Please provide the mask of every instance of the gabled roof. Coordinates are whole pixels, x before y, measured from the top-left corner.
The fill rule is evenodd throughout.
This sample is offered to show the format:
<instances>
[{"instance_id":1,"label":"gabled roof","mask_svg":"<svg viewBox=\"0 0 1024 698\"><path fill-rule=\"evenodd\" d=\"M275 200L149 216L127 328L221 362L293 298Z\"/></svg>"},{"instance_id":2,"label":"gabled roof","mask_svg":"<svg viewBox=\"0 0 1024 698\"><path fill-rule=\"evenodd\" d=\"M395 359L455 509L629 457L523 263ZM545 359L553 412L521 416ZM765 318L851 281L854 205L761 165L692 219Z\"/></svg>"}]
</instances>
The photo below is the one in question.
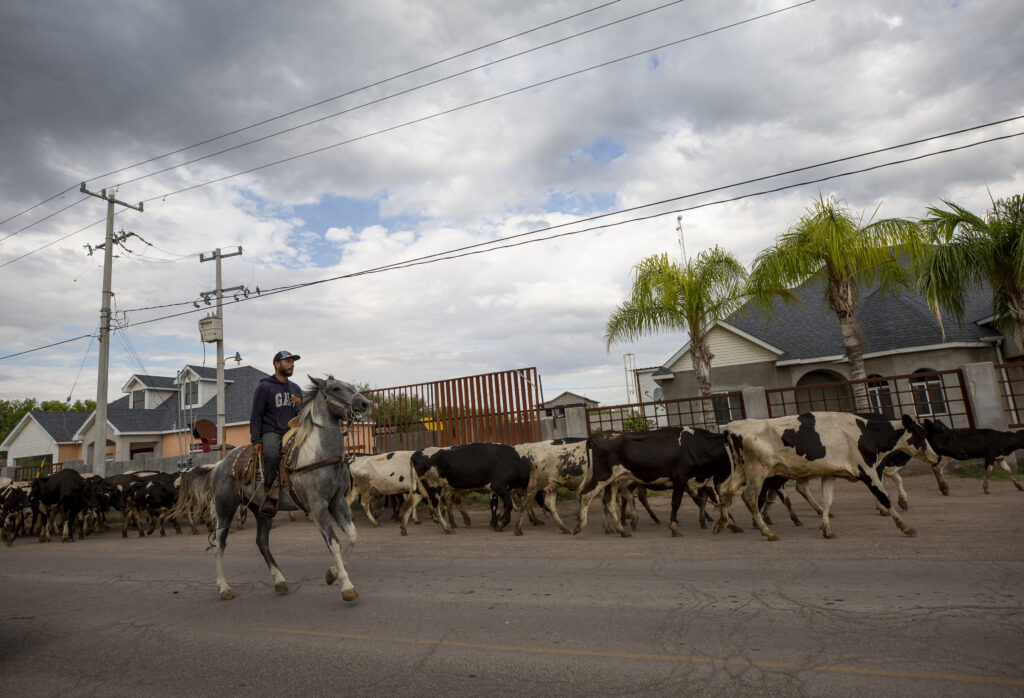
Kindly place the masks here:
<instances>
[{"instance_id":1,"label":"gabled roof","mask_svg":"<svg viewBox=\"0 0 1024 698\"><path fill-rule=\"evenodd\" d=\"M121 389L124 393L134 380L140 383L144 388L162 390L177 390L174 377L156 376L137 374L133 374Z\"/></svg>"},{"instance_id":2,"label":"gabled roof","mask_svg":"<svg viewBox=\"0 0 1024 698\"><path fill-rule=\"evenodd\" d=\"M177 391L154 409L135 409L129 407L129 395L107 404L107 421L116 433L164 433L182 430L189 426L184 421L192 422L199 419L208 419L215 422L217 417L217 400L215 395L200 407L190 409L186 412L179 410L178 405L179 396ZM225 424L247 423L251 414L252 398L258 382L270 374L249 366L225 369ZM91 428L95 412L88 414L76 433L78 439L84 438L86 427ZM212 378L216 380L216 369L188 365L185 369L212 371Z\"/></svg>"},{"instance_id":3,"label":"gabled roof","mask_svg":"<svg viewBox=\"0 0 1024 698\"><path fill-rule=\"evenodd\" d=\"M918 347L934 347L938 345L981 345L983 338L993 336L993 329L971 321L991 315L992 292L988 286L973 287L968 293L964 324L960 326L953 317L944 314L945 339L923 296L911 290L899 292L882 292L877 284L860 290L860 297L855 316L863 328L865 339L863 350L865 354L886 353ZM829 309L824 299L823 280L816 278L793 290L800 303L787 303L780 299L773 301L774 317L750 303L728 318L728 324L782 351L778 362L846 357L836 313Z\"/></svg>"},{"instance_id":4,"label":"gabled roof","mask_svg":"<svg viewBox=\"0 0 1024 698\"><path fill-rule=\"evenodd\" d=\"M591 404L595 405L599 404L598 401L577 394L569 391L565 391L556 397L543 403L543 407L547 408L552 406L557 402L565 398L573 399L572 398L577 399L579 404Z\"/></svg>"},{"instance_id":5,"label":"gabled roof","mask_svg":"<svg viewBox=\"0 0 1024 698\"><path fill-rule=\"evenodd\" d=\"M74 435L83 423L91 416L91 412L57 412L34 410L25 414L4 440L3 445L13 441L17 434L31 421L35 422L57 443L69 443L74 441Z\"/></svg>"}]
</instances>

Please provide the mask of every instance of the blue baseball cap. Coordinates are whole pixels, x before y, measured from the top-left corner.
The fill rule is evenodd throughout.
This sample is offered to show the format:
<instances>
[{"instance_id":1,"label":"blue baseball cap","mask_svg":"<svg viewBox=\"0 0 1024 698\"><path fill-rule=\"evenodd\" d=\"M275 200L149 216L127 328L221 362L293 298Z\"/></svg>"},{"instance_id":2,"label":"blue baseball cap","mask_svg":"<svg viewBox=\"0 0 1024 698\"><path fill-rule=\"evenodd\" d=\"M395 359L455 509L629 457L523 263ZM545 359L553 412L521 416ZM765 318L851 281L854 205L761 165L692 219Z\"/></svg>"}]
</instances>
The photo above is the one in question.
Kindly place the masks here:
<instances>
[{"instance_id":1,"label":"blue baseball cap","mask_svg":"<svg viewBox=\"0 0 1024 698\"><path fill-rule=\"evenodd\" d=\"M299 360L301 357L284 350L278 352L274 355L273 362L275 362L286 359Z\"/></svg>"}]
</instances>

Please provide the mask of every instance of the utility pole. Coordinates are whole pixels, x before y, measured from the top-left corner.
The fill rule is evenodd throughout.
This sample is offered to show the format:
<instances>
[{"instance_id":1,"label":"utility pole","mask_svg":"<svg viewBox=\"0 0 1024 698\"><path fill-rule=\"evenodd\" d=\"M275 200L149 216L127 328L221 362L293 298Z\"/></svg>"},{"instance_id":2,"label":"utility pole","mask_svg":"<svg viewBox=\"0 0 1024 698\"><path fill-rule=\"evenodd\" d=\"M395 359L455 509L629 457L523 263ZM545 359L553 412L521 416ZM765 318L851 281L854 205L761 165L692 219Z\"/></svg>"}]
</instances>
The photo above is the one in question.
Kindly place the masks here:
<instances>
[{"instance_id":1,"label":"utility pole","mask_svg":"<svg viewBox=\"0 0 1024 698\"><path fill-rule=\"evenodd\" d=\"M682 215L677 215L677 225L678 239L681 251L683 264L686 265L687 261L682 221Z\"/></svg>"},{"instance_id":2,"label":"utility pole","mask_svg":"<svg viewBox=\"0 0 1024 698\"><path fill-rule=\"evenodd\" d=\"M217 437L221 458L226 455L226 446L224 438L224 431L226 420L225 387L224 382L224 362L223 321L222 299L224 290L231 290L244 291L247 296L249 292L241 286L226 289L222 289L222 275L221 260L226 257L238 256L243 253L242 247L237 245L237 251L227 254L222 253L220 248L215 249L208 258L205 253L200 253L200 262L216 261L216 305L217 331L213 335L217 345ZM201 331L204 324L200 320ZM210 341L204 336L202 341ZM204 291L204 297L209 293Z\"/></svg>"},{"instance_id":3,"label":"utility pole","mask_svg":"<svg viewBox=\"0 0 1024 698\"><path fill-rule=\"evenodd\" d=\"M88 191L85 182L81 182L80 192L105 200L107 204L106 234L104 246L104 265L100 320L99 359L94 434L93 472L105 473L108 377L109 361L109 343L113 248L114 240L113 230L115 203L142 212L143 201L136 206L116 199L113 190L104 189L99 193Z\"/></svg>"}]
</instances>

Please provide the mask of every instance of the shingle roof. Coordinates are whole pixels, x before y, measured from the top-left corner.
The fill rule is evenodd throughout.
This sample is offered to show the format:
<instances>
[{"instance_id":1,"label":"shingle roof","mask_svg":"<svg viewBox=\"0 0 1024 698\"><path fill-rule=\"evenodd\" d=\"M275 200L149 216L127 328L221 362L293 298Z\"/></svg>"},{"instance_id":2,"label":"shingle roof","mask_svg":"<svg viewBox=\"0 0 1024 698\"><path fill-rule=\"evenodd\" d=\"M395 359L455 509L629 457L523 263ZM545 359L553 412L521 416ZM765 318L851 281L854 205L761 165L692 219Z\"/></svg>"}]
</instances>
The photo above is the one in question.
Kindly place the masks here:
<instances>
[{"instance_id":1,"label":"shingle roof","mask_svg":"<svg viewBox=\"0 0 1024 698\"><path fill-rule=\"evenodd\" d=\"M173 390L177 388L174 382L174 377L158 376L135 374L132 377L142 383L145 387L164 390L168 389Z\"/></svg>"},{"instance_id":2,"label":"shingle roof","mask_svg":"<svg viewBox=\"0 0 1024 698\"><path fill-rule=\"evenodd\" d=\"M975 323L991 315L992 293L989 286L974 287L968 294L963 325L944 313L945 340L937 321L921 295L913 291L885 293L876 284L861 290L859 303L855 315L865 334L863 352L868 353L947 343L974 342L997 334L996 330ZM785 351L778 361L845 355L838 319L825 303L823 283L818 277L793 290L801 303L787 303L779 299L773 303L774 317L749 303L726 320L730 324Z\"/></svg>"},{"instance_id":3,"label":"shingle roof","mask_svg":"<svg viewBox=\"0 0 1024 698\"><path fill-rule=\"evenodd\" d=\"M29 415L58 443L70 443L74 434L90 416L92 412L61 412L32 410Z\"/></svg>"}]
</instances>

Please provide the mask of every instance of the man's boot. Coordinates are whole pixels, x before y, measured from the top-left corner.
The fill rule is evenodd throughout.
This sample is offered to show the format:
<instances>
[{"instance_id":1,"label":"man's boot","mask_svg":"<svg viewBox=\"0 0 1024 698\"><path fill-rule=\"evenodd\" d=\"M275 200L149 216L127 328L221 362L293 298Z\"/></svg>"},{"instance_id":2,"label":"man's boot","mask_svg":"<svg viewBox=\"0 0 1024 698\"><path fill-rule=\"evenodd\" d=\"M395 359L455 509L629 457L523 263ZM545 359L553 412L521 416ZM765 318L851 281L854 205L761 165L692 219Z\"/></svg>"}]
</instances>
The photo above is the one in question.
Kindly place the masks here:
<instances>
[{"instance_id":1,"label":"man's boot","mask_svg":"<svg viewBox=\"0 0 1024 698\"><path fill-rule=\"evenodd\" d=\"M273 518L276 513L280 489L280 487L276 482L272 485L268 486L264 485L264 499L257 513L258 517Z\"/></svg>"}]
</instances>

